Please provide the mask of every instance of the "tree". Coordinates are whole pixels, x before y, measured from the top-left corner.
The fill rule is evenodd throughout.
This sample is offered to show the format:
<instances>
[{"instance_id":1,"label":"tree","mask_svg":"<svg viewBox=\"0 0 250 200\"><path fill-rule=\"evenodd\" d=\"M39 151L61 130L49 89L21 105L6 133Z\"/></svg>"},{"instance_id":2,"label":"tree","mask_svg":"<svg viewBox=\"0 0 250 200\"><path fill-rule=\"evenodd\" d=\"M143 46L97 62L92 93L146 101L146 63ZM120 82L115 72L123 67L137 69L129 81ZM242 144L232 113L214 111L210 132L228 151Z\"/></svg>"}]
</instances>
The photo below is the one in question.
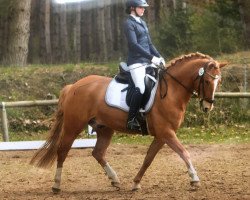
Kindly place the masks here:
<instances>
[{"instance_id":1,"label":"tree","mask_svg":"<svg viewBox=\"0 0 250 200\"><path fill-rule=\"evenodd\" d=\"M66 61L66 64L69 60L69 49L68 38L67 21L67 11L66 6L65 4L61 4L60 7L60 33L61 51L61 61L65 63Z\"/></svg>"},{"instance_id":2,"label":"tree","mask_svg":"<svg viewBox=\"0 0 250 200\"><path fill-rule=\"evenodd\" d=\"M105 36L105 12L104 1L98 1L97 3L97 7L98 9L96 13L97 13L96 18L97 16L97 36L99 43L98 48L99 56L96 58L99 60L107 60L107 42Z\"/></svg>"},{"instance_id":3,"label":"tree","mask_svg":"<svg viewBox=\"0 0 250 200\"><path fill-rule=\"evenodd\" d=\"M207 54L213 55L217 55L221 53L231 53L242 49L243 36L242 25L239 12L239 4L234 0L223 1L225 0L217 0L212 2L208 1L204 2L189 0L176 0L174 5L166 15L161 15L161 20L159 24L158 44L164 55L172 57L189 52L200 51ZM194 4L190 3L194 2Z\"/></svg>"},{"instance_id":4,"label":"tree","mask_svg":"<svg viewBox=\"0 0 250 200\"><path fill-rule=\"evenodd\" d=\"M92 16L90 8L91 8L92 4L92 2L87 2L84 4L82 4L82 9L81 14L82 18L81 23L81 59L84 60L89 60L91 55L90 54L92 47L92 42L91 37L92 39L91 31L91 27L90 25L92 20Z\"/></svg>"},{"instance_id":5,"label":"tree","mask_svg":"<svg viewBox=\"0 0 250 200\"><path fill-rule=\"evenodd\" d=\"M74 54L75 59L73 60L77 63L80 62L81 58L81 36L80 38L81 34L81 9L80 11L81 6L79 5L77 5L75 19L74 37L74 50L75 56Z\"/></svg>"},{"instance_id":6,"label":"tree","mask_svg":"<svg viewBox=\"0 0 250 200\"><path fill-rule=\"evenodd\" d=\"M0 3L0 62L3 58L4 53L5 54L6 49L5 47L7 46L8 26L7 20L8 16L8 8L10 4L9 5L9 0L1 0Z\"/></svg>"},{"instance_id":7,"label":"tree","mask_svg":"<svg viewBox=\"0 0 250 200\"><path fill-rule=\"evenodd\" d=\"M3 64L8 65L25 66L27 62L28 52L28 44L30 33L30 18L31 0L19 1L21 0L9 0L8 14L9 32L8 43L7 47L6 52L3 57Z\"/></svg>"},{"instance_id":8,"label":"tree","mask_svg":"<svg viewBox=\"0 0 250 200\"><path fill-rule=\"evenodd\" d=\"M52 26L50 27L53 27L51 31L52 51L53 52L52 57L53 63L60 63L61 61L61 54L60 37L60 15L59 6L61 5L56 4L52 4L52 15L51 22Z\"/></svg>"},{"instance_id":9,"label":"tree","mask_svg":"<svg viewBox=\"0 0 250 200\"><path fill-rule=\"evenodd\" d=\"M184 10L183 5L183 1L181 0L177 0L179 1L173 1L169 6L169 13L162 12L160 18L160 22L158 35L157 39L159 40L157 42L161 52L164 56L169 57L173 57L180 54L190 52L190 47L191 47L189 35L190 26L189 21L189 12L187 12L186 7Z\"/></svg>"},{"instance_id":10,"label":"tree","mask_svg":"<svg viewBox=\"0 0 250 200\"><path fill-rule=\"evenodd\" d=\"M40 59L41 63L52 63L52 53L51 46L50 27L50 0L43 0L38 2L41 4L39 5L40 9L40 21L39 19L40 25L40 32L39 30L40 38L40 55Z\"/></svg>"},{"instance_id":11,"label":"tree","mask_svg":"<svg viewBox=\"0 0 250 200\"><path fill-rule=\"evenodd\" d=\"M127 16L125 13L125 4L126 0L101 0L85 1L69 4L58 4L53 0L0 0L0 61L10 64L24 65L28 53L28 63L60 63L90 61L96 61L123 60L127 54L126 41L123 31L123 23ZM250 45L250 1L238 0L164 0L147 0L150 6L146 10L144 18L148 24L153 42L164 56L173 57L187 52L196 51L201 51L212 55L216 55L221 52L226 53L242 50L243 34L244 33L246 44ZM26 46L29 42L29 53ZM29 22L30 11L32 16Z\"/></svg>"},{"instance_id":12,"label":"tree","mask_svg":"<svg viewBox=\"0 0 250 200\"><path fill-rule=\"evenodd\" d=\"M243 26L243 29L245 38L248 48L250 48L250 1L242 0L238 0L240 12L242 22Z\"/></svg>"},{"instance_id":13,"label":"tree","mask_svg":"<svg viewBox=\"0 0 250 200\"><path fill-rule=\"evenodd\" d=\"M121 8L120 4L115 3L116 0L112 0L112 2L114 5L111 10L111 16L112 14L111 20L111 24L113 36L112 35L113 39L112 48L113 48L114 52L119 52L119 53L117 53L118 57L120 57L121 49L122 49L122 45L120 40L122 33L121 26L120 22L121 23L120 19L122 16L121 17L120 6ZM124 47L126 46L125 44ZM120 50L120 52L118 51Z\"/></svg>"},{"instance_id":14,"label":"tree","mask_svg":"<svg viewBox=\"0 0 250 200\"><path fill-rule=\"evenodd\" d=\"M104 22L105 20L105 34L106 46L107 58L106 56L105 60L110 60L113 54L113 47L112 45L113 41L112 26L112 22L111 18L112 20L111 11L111 0L105 0L106 5L105 6L105 12L104 14L105 18Z\"/></svg>"}]
</instances>

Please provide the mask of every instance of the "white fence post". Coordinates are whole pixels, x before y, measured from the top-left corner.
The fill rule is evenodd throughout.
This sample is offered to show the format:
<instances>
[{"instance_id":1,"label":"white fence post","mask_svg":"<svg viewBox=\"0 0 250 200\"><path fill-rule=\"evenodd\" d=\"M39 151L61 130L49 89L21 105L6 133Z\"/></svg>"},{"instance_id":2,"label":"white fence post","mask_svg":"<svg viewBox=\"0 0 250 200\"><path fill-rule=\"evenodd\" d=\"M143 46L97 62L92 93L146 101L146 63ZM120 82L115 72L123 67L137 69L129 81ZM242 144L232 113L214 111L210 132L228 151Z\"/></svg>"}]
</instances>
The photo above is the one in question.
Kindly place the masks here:
<instances>
[{"instance_id":1,"label":"white fence post","mask_svg":"<svg viewBox=\"0 0 250 200\"><path fill-rule=\"evenodd\" d=\"M1 105L2 109L2 119L3 135L3 140L4 142L8 142L9 140L8 126L8 122L6 109L5 106L5 102L3 102L1 103L2 107Z\"/></svg>"}]
</instances>

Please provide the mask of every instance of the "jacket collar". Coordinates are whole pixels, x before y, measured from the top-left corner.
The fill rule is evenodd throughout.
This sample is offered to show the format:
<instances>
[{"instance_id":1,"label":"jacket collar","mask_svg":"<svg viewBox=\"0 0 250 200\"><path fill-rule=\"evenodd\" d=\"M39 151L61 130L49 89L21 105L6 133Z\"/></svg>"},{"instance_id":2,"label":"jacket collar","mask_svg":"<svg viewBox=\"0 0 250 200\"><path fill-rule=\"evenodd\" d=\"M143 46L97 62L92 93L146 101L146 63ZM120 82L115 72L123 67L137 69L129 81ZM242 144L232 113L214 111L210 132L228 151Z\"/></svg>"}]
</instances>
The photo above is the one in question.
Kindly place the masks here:
<instances>
[{"instance_id":1,"label":"jacket collar","mask_svg":"<svg viewBox=\"0 0 250 200\"><path fill-rule=\"evenodd\" d=\"M129 15L134 18L138 23L141 23L141 18L137 16L135 16L131 14Z\"/></svg>"},{"instance_id":2,"label":"jacket collar","mask_svg":"<svg viewBox=\"0 0 250 200\"><path fill-rule=\"evenodd\" d=\"M146 29L146 24L140 17L141 23L140 23L137 21L136 20L133 16L129 15L129 19L141 25Z\"/></svg>"},{"instance_id":3,"label":"jacket collar","mask_svg":"<svg viewBox=\"0 0 250 200\"><path fill-rule=\"evenodd\" d=\"M143 24L141 23L136 20L133 16L129 15L129 19L139 24ZM142 22L144 20L140 19L141 21Z\"/></svg>"},{"instance_id":4,"label":"jacket collar","mask_svg":"<svg viewBox=\"0 0 250 200\"><path fill-rule=\"evenodd\" d=\"M129 18L131 20L137 23L138 24L140 24L143 28L147 30L148 29L146 24L141 18L141 23L138 22L138 20L137 22L135 18L130 15Z\"/></svg>"}]
</instances>

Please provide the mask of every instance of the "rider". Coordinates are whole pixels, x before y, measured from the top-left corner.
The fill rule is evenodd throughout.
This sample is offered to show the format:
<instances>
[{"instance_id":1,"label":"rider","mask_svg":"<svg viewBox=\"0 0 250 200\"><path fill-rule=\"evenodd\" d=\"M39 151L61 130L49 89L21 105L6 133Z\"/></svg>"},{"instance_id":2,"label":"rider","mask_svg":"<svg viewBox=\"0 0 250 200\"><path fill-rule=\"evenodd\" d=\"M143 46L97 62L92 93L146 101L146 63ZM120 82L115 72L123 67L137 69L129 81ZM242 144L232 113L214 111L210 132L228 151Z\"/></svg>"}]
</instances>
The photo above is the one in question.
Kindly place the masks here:
<instances>
[{"instance_id":1,"label":"rider","mask_svg":"<svg viewBox=\"0 0 250 200\"><path fill-rule=\"evenodd\" d=\"M127 128L131 130L139 130L140 126L136 119L136 116L139 110L142 101L142 97L145 91L145 85L144 80L146 73L146 68L147 64L152 63L158 66L161 64L165 65L165 61L161 56L152 43L146 23L140 18L144 15L145 8L149 6L145 0L128 0L126 3L126 13L129 15L124 24L124 30L128 45L128 55L127 62L135 87L131 100L130 104L130 108L127 121Z\"/></svg>"}]
</instances>

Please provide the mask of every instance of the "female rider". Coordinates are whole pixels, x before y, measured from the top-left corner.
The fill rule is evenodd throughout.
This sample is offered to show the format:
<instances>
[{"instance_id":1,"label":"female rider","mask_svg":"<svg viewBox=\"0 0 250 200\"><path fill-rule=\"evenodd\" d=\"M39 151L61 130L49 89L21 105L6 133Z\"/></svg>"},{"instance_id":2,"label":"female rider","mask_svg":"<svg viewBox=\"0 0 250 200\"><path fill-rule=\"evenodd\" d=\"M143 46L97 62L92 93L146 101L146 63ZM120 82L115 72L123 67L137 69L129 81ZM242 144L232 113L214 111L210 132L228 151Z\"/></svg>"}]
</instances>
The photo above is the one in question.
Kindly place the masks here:
<instances>
[{"instance_id":1,"label":"female rider","mask_svg":"<svg viewBox=\"0 0 250 200\"><path fill-rule=\"evenodd\" d=\"M137 120L136 121L136 116L139 111L145 89L145 85L144 80L146 74L146 70L147 64L154 63L157 67L161 64L165 65L165 61L161 56L152 43L146 23L140 18L144 15L145 8L149 6L145 0L128 0L126 3L126 13L129 15L124 24L124 30L128 45L128 55L127 62L129 70L135 86L132 96L130 104L130 108L127 121L127 128L131 130L140 130L140 126Z\"/></svg>"}]
</instances>

